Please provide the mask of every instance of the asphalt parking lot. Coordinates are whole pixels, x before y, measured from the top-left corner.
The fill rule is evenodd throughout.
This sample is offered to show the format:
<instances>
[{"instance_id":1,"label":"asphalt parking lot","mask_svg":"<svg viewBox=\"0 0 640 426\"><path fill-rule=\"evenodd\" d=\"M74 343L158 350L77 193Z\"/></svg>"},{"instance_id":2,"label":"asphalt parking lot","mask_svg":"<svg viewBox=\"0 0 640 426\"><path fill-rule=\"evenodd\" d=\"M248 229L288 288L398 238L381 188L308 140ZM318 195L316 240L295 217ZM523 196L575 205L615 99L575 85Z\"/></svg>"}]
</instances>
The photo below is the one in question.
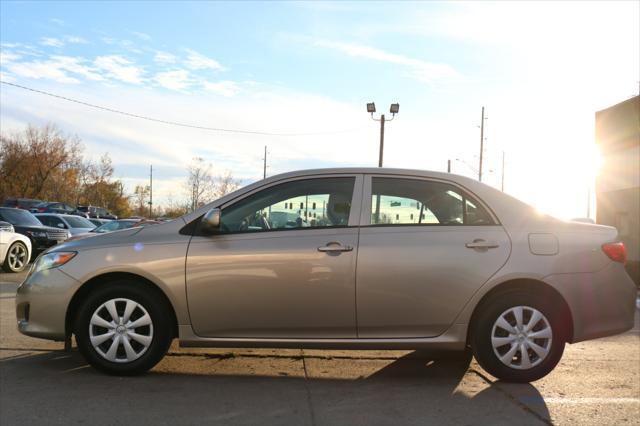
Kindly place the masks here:
<instances>
[{"instance_id":1,"label":"asphalt parking lot","mask_svg":"<svg viewBox=\"0 0 640 426\"><path fill-rule=\"evenodd\" d=\"M88 366L76 350L63 352L63 344L24 337L15 328L14 303L16 284L23 274L0 274L0 425L96 425L279 424L302 425L499 424L640 424L640 325L637 314L634 329L622 335L567 346L563 360L549 376L532 384L511 384L495 381L470 358L461 354L392 351L247 350L181 349L175 343L167 357L147 375L130 378L104 376Z\"/></svg>"}]
</instances>

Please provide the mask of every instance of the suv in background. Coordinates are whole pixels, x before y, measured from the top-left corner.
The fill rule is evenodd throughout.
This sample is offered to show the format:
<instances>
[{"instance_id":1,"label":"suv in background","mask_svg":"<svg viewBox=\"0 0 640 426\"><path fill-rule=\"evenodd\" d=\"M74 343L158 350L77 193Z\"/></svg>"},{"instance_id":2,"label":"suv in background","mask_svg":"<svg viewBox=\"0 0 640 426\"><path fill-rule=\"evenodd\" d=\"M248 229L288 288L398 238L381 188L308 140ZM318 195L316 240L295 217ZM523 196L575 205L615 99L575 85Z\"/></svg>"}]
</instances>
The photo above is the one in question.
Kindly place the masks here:
<instances>
[{"instance_id":1,"label":"suv in background","mask_svg":"<svg viewBox=\"0 0 640 426\"><path fill-rule=\"evenodd\" d=\"M69 233L67 230L45 226L31 213L27 211L13 208L0 207L0 221L4 221L12 224L16 232L24 235L28 237L31 243L32 249L32 258L41 252L52 246L69 238Z\"/></svg>"},{"instance_id":2,"label":"suv in background","mask_svg":"<svg viewBox=\"0 0 640 426\"><path fill-rule=\"evenodd\" d=\"M34 206L43 202L42 200L22 198L6 198L2 206L3 207L19 208L20 209L29 210L34 207Z\"/></svg>"},{"instance_id":3,"label":"suv in background","mask_svg":"<svg viewBox=\"0 0 640 426\"><path fill-rule=\"evenodd\" d=\"M28 210L33 213L44 213L65 214L76 215L86 217L86 213L78 211L77 209L67 204L58 202L43 202L33 206L33 207Z\"/></svg>"},{"instance_id":4,"label":"suv in background","mask_svg":"<svg viewBox=\"0 0 640 426\"><path fill-rule=\"evenodd\" d=\"M117 216L109 212L105 209L100 207L92 206L78 206L77 209L80 212L87 214L89 218L95 218L106 219L117 220L118 218Z\"/></svg>"}]
</instances>

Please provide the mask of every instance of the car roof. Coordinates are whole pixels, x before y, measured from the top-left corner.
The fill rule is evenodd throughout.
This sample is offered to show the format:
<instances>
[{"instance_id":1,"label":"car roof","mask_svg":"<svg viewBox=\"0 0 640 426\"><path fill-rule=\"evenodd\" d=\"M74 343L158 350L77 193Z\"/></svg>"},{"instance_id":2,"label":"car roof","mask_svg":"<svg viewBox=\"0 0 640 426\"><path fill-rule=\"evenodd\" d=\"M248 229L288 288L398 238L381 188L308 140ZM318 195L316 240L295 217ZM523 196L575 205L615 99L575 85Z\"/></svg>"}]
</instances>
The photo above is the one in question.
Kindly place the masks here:
<instances>
[{"instance_id":1,"label":"car roof","mask_svg":"<svg viewBox=\"0 0 640 426\"><path fill-rule=\"evenodd\" d=\"M49 216L62 217L66 217L81 218L81 216L67 214L51 213L34 213L35 216Z\"/></svg>"}]
</instances>

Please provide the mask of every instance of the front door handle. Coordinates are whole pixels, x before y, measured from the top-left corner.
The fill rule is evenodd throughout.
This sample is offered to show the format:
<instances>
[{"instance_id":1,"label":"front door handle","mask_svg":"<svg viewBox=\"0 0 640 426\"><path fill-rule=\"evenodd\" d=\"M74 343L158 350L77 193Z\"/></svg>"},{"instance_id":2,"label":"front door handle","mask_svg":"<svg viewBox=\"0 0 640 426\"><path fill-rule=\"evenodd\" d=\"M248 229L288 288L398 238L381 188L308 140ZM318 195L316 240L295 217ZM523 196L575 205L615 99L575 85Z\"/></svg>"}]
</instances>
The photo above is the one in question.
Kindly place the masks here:
<instances>
[{"instance_id":1,"label":"front door handle","mask_svg":"<svg viewBox=\"0 0 640 426\"><path fill-rule=\"evenodd\" d=\"M464 247L475 249L488 249L495 248L499 247L499 244L495 242L488 242L482 239L474 239L473 242L466 243Z\"/></svg>"},{"instance_id":2,"label":"front door handle","mask_svg":"<svg viewBox=\"0 0 640 426\"><path fill-rule=\"evenodd\" d=\"M342 245L338 242L331 242L326 245L320 247L319 246L317 250L321 252L348 252L353 250L353 247L348 245L344 246Z\"/></svg>"}]
</instances>

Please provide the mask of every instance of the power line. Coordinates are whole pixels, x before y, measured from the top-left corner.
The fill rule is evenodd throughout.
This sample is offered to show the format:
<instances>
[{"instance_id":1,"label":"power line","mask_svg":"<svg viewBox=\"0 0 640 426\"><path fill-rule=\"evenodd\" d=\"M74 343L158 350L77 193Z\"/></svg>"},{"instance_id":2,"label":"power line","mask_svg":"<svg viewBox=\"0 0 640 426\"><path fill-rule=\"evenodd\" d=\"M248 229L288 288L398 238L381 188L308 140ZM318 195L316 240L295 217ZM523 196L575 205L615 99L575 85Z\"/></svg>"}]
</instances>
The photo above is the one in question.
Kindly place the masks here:
<instances>
[{"instance_id":1,"label":"power line","mask_svg":"<svg viewBox=\"0 0 640 426\"><path fill-rule=\"evenodd\" d=\"M98 105L44 91L21 85L0 80L0 83L33 92L85 106L101 110L134 118L170 125L208 131L243 134L259 135L266 136L284 136L288 137L295 136L311 136L330 135L353 132L360 129L353 129L337 131L302 133L282 133L232 129L203 126L195 125L150 117Z\"/></svg>"}]
</instances>

